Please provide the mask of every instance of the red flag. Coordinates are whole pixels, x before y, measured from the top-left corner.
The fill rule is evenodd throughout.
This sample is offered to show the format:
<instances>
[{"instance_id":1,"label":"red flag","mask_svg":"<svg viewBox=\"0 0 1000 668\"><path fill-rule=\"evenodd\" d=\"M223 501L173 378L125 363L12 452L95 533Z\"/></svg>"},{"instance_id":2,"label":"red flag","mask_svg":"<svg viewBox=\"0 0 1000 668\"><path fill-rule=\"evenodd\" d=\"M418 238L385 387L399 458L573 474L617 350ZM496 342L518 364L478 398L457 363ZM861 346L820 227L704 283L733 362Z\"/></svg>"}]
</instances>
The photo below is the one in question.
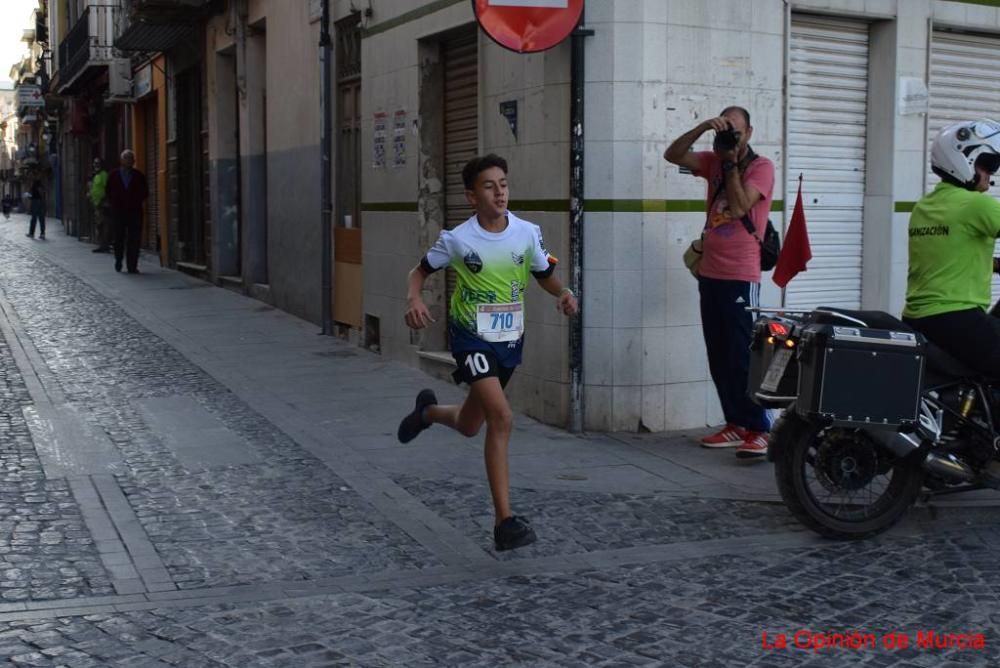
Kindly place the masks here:
<instances>
[{"instance_id":1,"label":"red flag","mask_svg":"<svg viewBox=\"0 0 1000 668\"><path fill-rule=\"evenodd\" d=\"M812 258L802 201L802 178L800 174L798 193L790 223L775 268L772 279L778 286L784 288L790 280L801 271L806 271L806 264Z\"/></svg>"}]
</instances>

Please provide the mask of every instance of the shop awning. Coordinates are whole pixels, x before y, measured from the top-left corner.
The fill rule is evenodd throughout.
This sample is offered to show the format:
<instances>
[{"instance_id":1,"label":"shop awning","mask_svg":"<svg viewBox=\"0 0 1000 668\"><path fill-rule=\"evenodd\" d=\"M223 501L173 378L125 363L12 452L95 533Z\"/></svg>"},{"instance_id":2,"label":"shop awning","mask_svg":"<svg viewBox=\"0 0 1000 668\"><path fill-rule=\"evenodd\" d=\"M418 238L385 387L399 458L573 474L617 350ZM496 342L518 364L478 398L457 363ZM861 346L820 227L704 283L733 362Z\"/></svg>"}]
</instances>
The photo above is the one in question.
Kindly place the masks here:
<instances>
[{"instance_id":1,"label":"shop awning","mask_svg":"<svg viewBox=\"0 0 1000 668\"><path fill-rule=\"evenodd\" d=\"M198 25L148 23L143 21L138 21L131 24L115 41L114 46L121 51L154 52L162 52L167 51L187 43L195 43L198 38Z\"/></svg>"}]
</instances>

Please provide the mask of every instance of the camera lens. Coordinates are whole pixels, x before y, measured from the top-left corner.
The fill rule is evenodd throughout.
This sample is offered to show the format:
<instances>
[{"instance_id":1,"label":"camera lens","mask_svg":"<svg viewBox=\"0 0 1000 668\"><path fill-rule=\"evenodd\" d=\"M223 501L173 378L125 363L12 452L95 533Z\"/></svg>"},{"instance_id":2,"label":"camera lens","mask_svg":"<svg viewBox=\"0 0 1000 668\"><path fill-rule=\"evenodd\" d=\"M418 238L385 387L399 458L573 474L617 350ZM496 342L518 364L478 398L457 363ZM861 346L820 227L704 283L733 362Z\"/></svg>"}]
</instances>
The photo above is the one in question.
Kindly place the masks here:
<instances>
[{"instance_id":1,"label":"camera lens","mask_svg":"<svg viewBox=\"0 0 1000 668\"><path fill-rule=\"evenodd\" d=\"M714 149L718 151L728 151L734 149L738 144L739 140L739 136L733 129L727 129L725 130L717 131L713 144Z\"/></svg>"}]
</instances>

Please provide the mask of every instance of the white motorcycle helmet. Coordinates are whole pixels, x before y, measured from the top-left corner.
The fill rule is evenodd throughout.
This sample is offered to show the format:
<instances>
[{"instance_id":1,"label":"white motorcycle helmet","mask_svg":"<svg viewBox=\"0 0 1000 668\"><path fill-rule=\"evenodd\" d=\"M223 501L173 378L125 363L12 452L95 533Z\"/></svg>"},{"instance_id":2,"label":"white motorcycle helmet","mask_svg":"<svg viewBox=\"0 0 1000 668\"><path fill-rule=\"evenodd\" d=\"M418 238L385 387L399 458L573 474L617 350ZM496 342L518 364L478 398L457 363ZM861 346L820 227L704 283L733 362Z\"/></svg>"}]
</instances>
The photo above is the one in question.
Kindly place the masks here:
<instances>
[{"instance_id":1,"label":"white motorcycle helmet","mask_svg":"<svg viewBox=\"0 0 1000 668\"><path fill-rule=\"evenodd\" d=\"M987 118L951 124L942 128L933 142L931 149L931 166L939 176L948 176L968 188L974 188L976 183L975 163L981 158L980 163L987 171L995 172L1000 165L1000 124Z\"/></svg>"}]
</instances>

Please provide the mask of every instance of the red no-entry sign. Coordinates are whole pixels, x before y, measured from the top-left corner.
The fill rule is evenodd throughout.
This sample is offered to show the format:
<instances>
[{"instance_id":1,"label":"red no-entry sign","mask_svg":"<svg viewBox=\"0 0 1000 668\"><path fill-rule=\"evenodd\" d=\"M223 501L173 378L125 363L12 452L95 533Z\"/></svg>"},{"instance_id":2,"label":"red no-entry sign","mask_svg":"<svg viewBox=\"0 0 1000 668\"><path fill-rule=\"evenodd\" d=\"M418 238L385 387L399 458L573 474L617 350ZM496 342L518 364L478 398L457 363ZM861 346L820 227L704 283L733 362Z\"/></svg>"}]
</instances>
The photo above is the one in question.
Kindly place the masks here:
<instances>
[{"instance_id":1,"label":"red no-entry sign","mask_svg":"<svg viewBox=\"0 0 1000 668\"><path fill-rule=\"evenodd\" d=\"M476 17L483 30L501 46L520 53L543 51L559 44L571 33L579 21L585 0L472 0Z\"/></svg>"}]
</instances>

